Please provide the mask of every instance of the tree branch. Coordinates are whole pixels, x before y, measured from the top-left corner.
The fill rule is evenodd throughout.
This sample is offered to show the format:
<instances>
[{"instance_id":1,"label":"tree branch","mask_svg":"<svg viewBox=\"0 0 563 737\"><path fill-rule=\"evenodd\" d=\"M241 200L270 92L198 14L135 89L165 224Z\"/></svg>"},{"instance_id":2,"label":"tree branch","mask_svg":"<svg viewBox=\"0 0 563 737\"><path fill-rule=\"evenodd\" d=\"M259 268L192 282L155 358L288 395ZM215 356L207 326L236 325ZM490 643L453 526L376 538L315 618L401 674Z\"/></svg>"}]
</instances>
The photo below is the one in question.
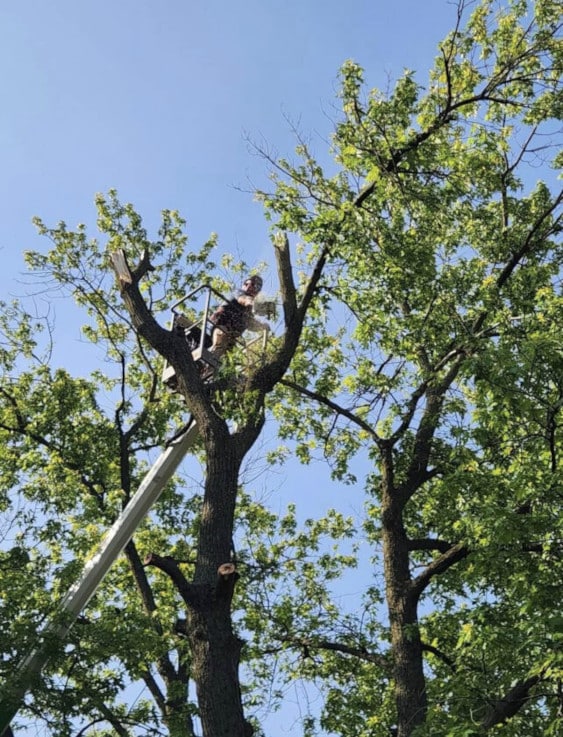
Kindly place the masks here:
<instances>
[{"instance_id":1,"label":"tree branch","mask_svg":"<svg viewBox=\"0 0 563 737\"><path fill-rule=\"evenodd\" d=\"M152 625L160 636L163 634L162 626L158 618L154 616L157 608L152 589L149 582L139 556L137 549L132 539L125 547L125 552L135 580L137 588L141 596L144 608L146 612L151 618ZM178 675L174 666L167 653L165 653L158 657L157 662L158 668L161 675L166 681L168 685L172 684L178 680Z\"/></svg>"},{"instance_id":2,"label":"tree branch","mask_svg":"<svg viewBox=\"0 0 563 737\"><path fill-rule=\"evenodd\" d=\"M215 598L230 599L239 576L234 564L230 562L222 564L217 568L217 576L214 591L207 586L189 583L180 569L176 560L169 556L161 556L155 553L149 553L144 560L144 565L152 565L168 575L187 606L194 609L200 610L209 603L211 597Z\"/></svg>"},{"instance_id":3,"label":"tree branch","mask_svg":"<svg viewBox=\"0 0 563 737\"><path fill-rule=\"evenodd\" d=\"M115 731L117 735L120 735L120 737L129 737L129 732L124 726L118 718L114 715L109 707L107 707L105 703L101 702L97 704L97 707L105 719L110 723L112 727Z\"/></svg>"},{"instance_id":4,"label":"tree branch","mask_svg":"<svg viewBox=\"0 0 563 737\"><path fill-rule=\"evenodd\" d=\"M166 699L154 677L148 669L142 673L142 678L160 710L162 714L166 714Z\"/></svg>"},{"instance_id":5,"label":"tree branch","mask_svg":"<svg viewBox=\"0 0 563 737\"><path fill-rule=\"evenodd\" d=\"M342 643L332 642L328 640L323 639L319 640L302 640L300 644L311 648L326 650L341 653L341 654L350 655L374 664L381 667L389 668L389 663L387 657L379 654L371 653L362 647L355 647Z\"/></svg>"},{"instance_id":6,"label":"tree branch","mask_svg":"<svg viewBox=\"0 0 563 737\"><path fill-rule=\"evenodd\" d=\"M151 271L154 271L154 268L150 262L150 254L148 249L144 249L143 254L141 260L138 265L133 272L133 278L135 282L139 282L145 274Z\"/></svg>"},{"instance_id":7,"label":"tree branch","mask_svg":"<svg viewBox=\"0 0 563 737\"><path fill-rule=\"evenodd\" d=\"M297 310L296 293L292 270L289 242L286 234L278 233L274 239L274 249L277 265L278 276L280 284L282 302L284 314L284 324L287 329L293 322Z\"/></svg>"},{"instance_id":8,"label":"tree branch","mask_svg":"<svg viewBox=\"0 0 563 737\"><path fill-rule=\"evenodd\" d=\"M262 396L273 388L281 379L289 366L299 343L307 311L314 296L323 272L324 267L328 257L328 246L323 247L310 276L299 304L295 303L291 296L292 290L295 294L288 251L284 240L283 246L276 251L278 259L278 270L282 284L281 289L288 297L288 314L292 315L291 321L287 324L282 343L274 359L256 371L251 378L249 386L250 390L258 389Z\"/></svg>"},{"instance_id":9,"label":"tree branch","mask_svg":"<svg viewBox=\"0 0 563 737\"><path fill-rule=\"evenodd\" d=\"M445 375L440 380L433 384L428 383L425 391L427 399L420 422L415 434L414 445L406 475L406 480L399 488L399 493L405 504L421 485L437 474L437 470L431 471L428 468L434 435L438 426L446 392L452 384L460 369L464 353L460 353ZM412 396L417 396L420 391L420 386ZM413 411L411 407L409 423L413 415ZM406 429L405 422L400 426Z\"/></svg>"},{"instance_id":10,"label":"tree branch","mask_svg":"<svg viewBox=\"0 0 563 737\"><path fill-rule=\"evenodd\" d=\"M300 638L287 636L280 638L281 642L296 648L300 648L304 653L305 657L310 656L310 650L326 650L352 656L386 669L390 668L388 659L386 655L371 653L364 647L353 646L343 643L335 642L325 639ZM267 650L263 653L278 652L278 650Z\"/></svg>"},{"instance_id":11,"label":"tree branch","mask_svg":"<svg viewBox=\"0 0 563 737\"><path fill-rule=\"evenodd\" d=\"M155 319L140 292L138 285L139 280L148 269L142 267L142 262L130 275L129 279L124 277L121 263L117 257L121 255L125 259L123 252L112 253L112 259L122 296L126 307L131 317L134 329L139 334L164 357L171 362L175 356L173 336L172 332L161 327Z\"/></svg>"},{"instance_id":12,"label":"tree branch","mask_svg":"<svg viewBox=\"0 0 563 737\"><path fill-rule=\"evenodd\" d=\"M499 292L509 280L516 269L522 261L532 250L537 241L536 237L546 219L553 213L563 200L563 190L554 201L551 206L541 213L529 231L522 245L511 257L507 262L498 276L496 282L496 287ZM472 327L472 333L475 334L481 329L489 313L489 310L484 310L477 317ZM542 239L546 238L551 234L557 233L559 226L559 219L543 234Z\"/></svg>"},{"instance_id":13,"label":"tree branch","mask_svg":"<svg viewBox=\"0 0 563 737\"><path fill-rule=\"evenodd\" d=\"M446 553L453 547L451 543L445 540L426 538L428 539L408 539L408 548L410 551L421 550L430 551L437 550L442 553Z\"/></svg>"},{"instance_id":14,"label":"tree branch","mask_svg":"<svg viewBox=\"0 0 563 737\"><path fill-rule=\"evenodd\" d=\"M560 192L558 196L553 202L550 208L544 211L534 224L528 233L526 238L520 249L515 253L505 266L497 280L497 287L499 291L508 280L513 272L523 259L533 248L536 241L535 237L544 222L556 209L563 199L563 192ZM548 234L544 234L541 241L544 241ZM553 233L554 228L551 229Z\"/></svg>"},{"instance_id":15,"label":"tree branch","mask_svg":"<svg viewBox=\"0 0 563 737\"><path fill-rule=\"evenodd\" d=\"M501 698L491 703L488 712L482 720L481 725L483 729L488 730L494 726L505 722L517 713L531 698L530 691L541 679L540 675L535 675L519 682L513 687Z\"/></svg>"},{"instance_id":16,"label":"tree branch","mask_svg":"<svg viewBox=\"0 0 563 737\"><path fill-rule=\"evenodd\" d=\"M138 282L150 268L147 251L137 268L129 272L131 278L125 278L123 262L127 263L123 251L111 256L125 306L130 315L133 328L155 350L174 367L178 381L178 387L185 399L203 434L205 427L212 427L216 437L229 433L226 424L213 409L206 389L195 366L192 356L186 341L174 332L161 327L154 317L140 292Z\"/></svg>"},{"instance_id":17,"label":"tree branch","mask_svg":"<svg viewBox=\"0 0 563 737\"><path fill-rule=\"evenodd\" d=\"M202 602L201 587L189 583L180 569L175 559L168 556L163 557L155 553L149 553L143 561L145 566L151 565L157 568L169 576L187 606L192 607L197 609L201 607Z\"/></svg>"},{"instance_id":18,"label":"tree branch","mask_svg":"<svg viewBox=\"0 0 563 737\"><path fill-rule=\"evenodd\" d=\"M306 313L315 293L328 257L329 249L326 244L322 249L306 286L303 296L299 305L298 306L298 312L300 323L300 334L302 326Z\"/></svg>"},{"instance_id":19,"label":"tree branch","mask_svg":"<svg viewBox=\"0 0 563 737\"><path fill-rule=\"evenodd\" d=\"M369 425L350 410L344 408L331 400L288 379L282 379L279 383L327 407L336 413L348 419L370 435L376 442L380 442L380 438L370 425Z\"/></svg>"},{"instance_id":20,"label":"tree branch","mask_svg":"<svg viewBox=\"0 0 563 737\"><path fill-rule=\"evenodd\" d=\"M447 665L455 672L457 670L456 666L455 661L448 656L437 648L429 644L422 642L421 645L423 651L428 652L434 655L441 660Z\"/></svg>"},{"instance_id":21,"label":"tree branch","mask_svg":"<svg viewBox=\"0 0 563 737\"><path fill-rule=\"evenodd\" d=\"M426 567L423 572L412 581L411 586L411 593L417 597L421 595L430 582L432 578L445 572L451 567L468 556L470 551L468 547L462 543L458 543L441 555Z\"/></svg>"}]
</instances>

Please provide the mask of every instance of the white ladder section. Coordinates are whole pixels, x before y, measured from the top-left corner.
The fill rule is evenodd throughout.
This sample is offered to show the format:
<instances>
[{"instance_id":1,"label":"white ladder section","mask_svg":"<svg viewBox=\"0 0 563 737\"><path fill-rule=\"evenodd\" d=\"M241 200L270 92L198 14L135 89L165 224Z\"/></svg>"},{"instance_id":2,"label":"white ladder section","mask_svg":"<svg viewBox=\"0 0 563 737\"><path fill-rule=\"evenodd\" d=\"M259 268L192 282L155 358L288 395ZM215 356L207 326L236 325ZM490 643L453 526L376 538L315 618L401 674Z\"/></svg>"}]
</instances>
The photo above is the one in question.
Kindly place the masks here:
<instances>
[{"instance_id":1,"label":"white ladder section","mask_svg":"<svg viewBox=\"0 0 563 737\"><path fill-rule=\"evenodd\" d=\"M171 441L150 469L132 498L100 543L98 550L87 560L80 577L61 600L54 617L39 634L36 646L20 663L10 683L5 685L9 693L3 695L0 701L0 733L1 737L17 712L25 695L56 648L54 644L63 641L81 612L94 594L107 572L134 534L137 528L159 497L198 435L196 423L193 419L184 431Z\"/></svg>"}]
</instances>

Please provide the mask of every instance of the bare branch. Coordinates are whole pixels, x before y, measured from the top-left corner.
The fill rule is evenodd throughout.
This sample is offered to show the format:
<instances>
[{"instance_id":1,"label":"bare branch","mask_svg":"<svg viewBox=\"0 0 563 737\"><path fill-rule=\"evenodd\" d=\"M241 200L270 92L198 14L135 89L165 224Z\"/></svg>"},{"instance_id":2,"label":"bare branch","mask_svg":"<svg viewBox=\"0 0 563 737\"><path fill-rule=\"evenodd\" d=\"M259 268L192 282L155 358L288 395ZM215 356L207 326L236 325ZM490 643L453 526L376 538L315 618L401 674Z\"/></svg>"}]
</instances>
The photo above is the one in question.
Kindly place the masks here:
<instances>
[{"instance_id":1,"label":"bare branch","mask_svg":"<svg viewBox=\"0 0 563 737\"><path fill-rule=\"evenodd\" d=\"M381 667L389 668L389 664L387 656L369 652L363 647L355 647L343 643L333 642L323 639L319 640L304 640L301 642L302 646L306 646L317 649L327 650L353 656L365 661L373 663Z\"/></svg>"},{"instance_id":2,"label":"bare branch","mask_svg":"<svg viewBox=\"0 0 563 737\"><path fill-rule=\"evenodd\" d=\"M280 233L274 239L274 247L281 292L282 301L284 313L284 323L286 328L291 325L295 316L297 310L296 293L292 270L289 243L286 233Z\"/></svg>"},{"instance_id":3,"label":"bare branch","mask_svg":"<svg viewBox=\"0 0 563 737\"><path fill-rule=\"evenodd\" d=\"M188 582L179 567L175 559L168 556L163 557L155 553L150 553L145 557L144 562L145 566L151 565L157 568L169 576L187 606L200 609L202 601L200 588Z\"/></svg>"},{"instance_id":4,"label":"bare branch","mask_svg":"<svg viewBox=\"0 0 563 737\"><path fill-rule=\"evenodd\" d=\"M375 441L379 443L381 439L371 426L351 411L341 406L324 396L306 388L288 379L282 379L280 383L309 398L329 408L339 415L345 417L369 434Z\"/></svg>"},{"instance_id":5,"label":"bare branch","mask_svg":"<svg viewBox=\"0 0 563 737\"><path fill-rule=\"evenodd\" d=\"M303 651L304 657L310 657L310 650L326 650L352 656L386 669L390 669L390 664L386 655L369 652L364 646L354 646L325 639L304 638L289 636L284 636L279 639L284 644L294 648L298 648ZM264 653L277 653L279 649L273 650L265 650Z\"/></svg>"},{"instance_id":6,"label":"bare branch","mask_svg":"<svg viewBox=\"0 0 563 737\"><path fill-rule=\"evenodd\" d=\"M152 589L148 580L135 544L132 539L125 548L126 555L135 580L136 585L141 597L145 611L151 618L152 626L159 635L163 635L163 628L158 618L154 616L157 608ZM169 685L177 680L177 673L173 664L168 655L164 652L157 661L160 674Z\"/></svg>"}]
</instances>

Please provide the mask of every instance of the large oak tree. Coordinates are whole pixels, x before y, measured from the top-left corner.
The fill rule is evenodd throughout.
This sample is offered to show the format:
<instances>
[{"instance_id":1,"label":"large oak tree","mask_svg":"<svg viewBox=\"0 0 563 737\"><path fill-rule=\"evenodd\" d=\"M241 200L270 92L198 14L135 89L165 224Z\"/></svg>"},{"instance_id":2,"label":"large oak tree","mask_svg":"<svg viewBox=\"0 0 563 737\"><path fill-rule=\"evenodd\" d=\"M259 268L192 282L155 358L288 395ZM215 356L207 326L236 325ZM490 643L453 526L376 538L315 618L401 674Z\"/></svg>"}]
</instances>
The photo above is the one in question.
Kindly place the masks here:
<instances>
[{"instance_id":1,"label":"large oak tree","mask_svg":"<svg viewBox=\"0 0 563 737\"><path fill-rule=\"evenodd\" d=\"M254 729L243 707L275 672L319 683L326 696L319 724L308 719L303 731L347 735L480 734L555 734L561 723L561 622L556 601L561 585L560 411L563 382L561 357L560 202L551 168L557 165L554 123L561 111L559 21L556 2L459 4L457 27L442 44L426 88L408 71L388 93L364 90L362 69L351 61L342 68L342 117L336 121L332 148L339 171L330 177L301 140L296 163L274 160L274 187L258 193L277 233L274 240L284 327L260 362L242 374L227 365L209 389L200 379L183 338L162 324L162 309L213 274L212 242L192 254L179 215L165 211L157 239L149 239L136 212L112 195L97 200L102 244L88 239L84 228L38 226L54 243L49 253L28 255L35 272L69 291L90 316L85 335L104 351L106 363L88 378L75 379L39 352L36 320L6 307L3 318L1 415L3 504L16 532L1 562L6 659L2 666L5 683L42 618L52 610L107 525L127 502L147 467L146 452L161 445L192 413L200 430L204 481L202 494L185 494L173 483L90 604L65 651L58 651L25 706L57 735L92 734L104 722L117 734L196 735L196 712L205 737L248 735ZM362 616L341 616L326 585L350 561L327 548L312 565L323 534L344 539L351 529L337 513L309 523L300 534L291 511L281 521L250 499L239 486L242 462L259 436L269 412L305 462L319 449L341 483L364 484L365 516L357 533L371 545L374 575L365 585ZM159 382L162 357L175 367L181 399L163 392ZM110 254L126 253L133 279L115 279ZM143 682L150 698L127 704L129 682ZM247 639L248 684L240 683L241 636ZM289 257L294 236L302 241L298 278ZM233 553L237 524L247 528ZM195 683L197 708L189 697L188 684ZM543 182L529 174L539 163ZM363 478L354 478L359 456Z\"/></svg>"},{"instance_id":2,"label":"large oak tree","mask_svg":"<svg viewBox=\"0 0 563 737\"><path fill-rule=\"evenodd\" d=\"M317 243L331 244L319 291L318 310L279 393L278 415L286 435L298 439L298 451L307 461L317 448L332 466L335 478L365 485L366 503L364 533L373 546L376 570L383 570L386 616L383 621L373 589L368 590L364 606L376 611L378 636L366 642L365 619L344 640L306 637L307 651L329 649L368 661L358 676L344 668L331 687L323 725L339 734L432 734L465 735L489 731L519 715L502 734L555 734L561 723L561 622L557 592L561 587L561 364L561 193L554 173L561 161L556 139L561 110L560 10L552 2L458 4L458 26L442 43L426 89L409 70L388 93L364 89L362 68L350 61L342 69L343 116L336 124L332 144L339 171L328 177L304 141L298 148L299 161L273 160L275 188L259 193L279 227L298 233L313 253ZM364 460L364 479L356 479L350 463L359 454ZM326 655L319 672L334 679L334 657ZM275 631L272 636L298 643L303 636ZM345 683L351 677L357 684L352 694ZM368 727L358 732L360 714Z\"/></svg>"}]
</instances>

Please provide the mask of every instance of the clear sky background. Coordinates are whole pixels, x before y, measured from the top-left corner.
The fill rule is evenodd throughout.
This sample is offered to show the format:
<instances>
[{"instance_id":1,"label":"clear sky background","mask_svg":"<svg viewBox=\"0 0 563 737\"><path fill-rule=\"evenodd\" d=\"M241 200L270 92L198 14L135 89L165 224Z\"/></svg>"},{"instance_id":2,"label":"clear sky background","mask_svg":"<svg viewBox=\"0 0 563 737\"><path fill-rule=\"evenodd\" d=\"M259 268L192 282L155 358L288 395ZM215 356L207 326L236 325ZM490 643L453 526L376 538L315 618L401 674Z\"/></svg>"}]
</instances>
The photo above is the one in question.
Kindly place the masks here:
<instances>
[{"instance_id":1,"label":"clear sky background","mask_svg":"<svg viewBox=\"0 0 563 737\"><path fill-rule=\"evenodd\" d=\"M71 228L83 221L95 235L94 194L116 188L122 200L133 203L153 234L163 208L178 209L187 220L191 245L196 247L217 231L221 250L233 251L250 262L265 258L271 261L267 222L249 192L252 183L264 183L267 164L251 152L247 139L262 142L281 155L291 156L295 143L288 118L307 136L322 162L337 111L338 68L351 57L364 67L367 85L384 89L407 68L414 69L424 85L439 42L455 23L456 5L446 0L238 0L17 0L0 3L0 299L26 294L24 249L47 249L50 244L36 235L30 219L37 214L50 226L63 219ZM313 469L309 478L291 464L268 482L277 496L273 506L296 502L305 516L335 505L347 514L358 510L362 494L330 485L323 470ZM80 362L83 344L77 325L68 318L68 306L56 305L56 335L73 373L88 374L93 367ZM265 723L269 737L301 734L294 722L303 706L296 692L287 696L294 705ZM277 290L273 268L266 276L266 291Z\"/></svg>"}]
</instances>

